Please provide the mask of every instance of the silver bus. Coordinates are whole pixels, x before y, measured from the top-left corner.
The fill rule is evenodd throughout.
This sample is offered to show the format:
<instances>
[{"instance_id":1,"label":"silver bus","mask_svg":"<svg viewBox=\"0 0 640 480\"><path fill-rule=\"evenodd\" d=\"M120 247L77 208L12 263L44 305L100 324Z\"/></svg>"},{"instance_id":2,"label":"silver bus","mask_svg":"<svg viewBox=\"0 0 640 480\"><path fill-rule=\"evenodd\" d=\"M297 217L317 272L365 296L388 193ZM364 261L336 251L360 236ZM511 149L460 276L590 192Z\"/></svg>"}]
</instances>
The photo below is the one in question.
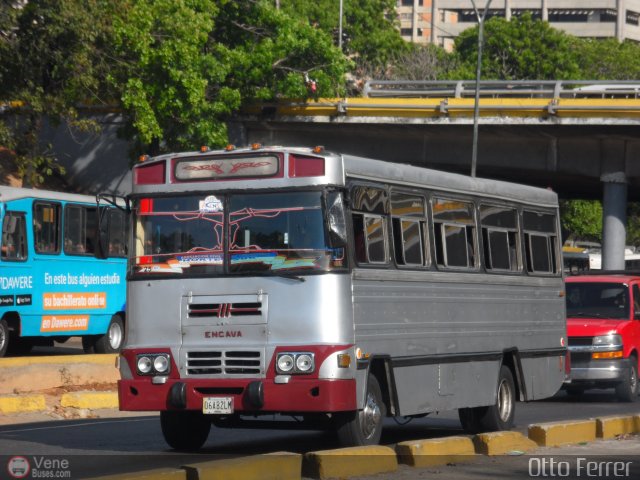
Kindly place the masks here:
<instances>
[{"instance_id":1,"label":"silver bus","mask_svg":"<svg viewBox=\"0 0 640 480\"><path fill-rule=\"evenodd\" d=\"M417 417L438 411L458 409L462 426L469 432L509 429L513 425L516 400L529 401L554 395L565 379L566 322L557 195L549 190L455 174L307 148L264 147L257 144L247 148L169 154L147 159L134 167L132 197L132 234L129 259L126 345L120 355L119 408L131 411L159 411L163 437L176 450L200 449L214 427L321 428L334 429L341 445L363 445L379 443L384 417Z\"/></svg>"}]
</instances>

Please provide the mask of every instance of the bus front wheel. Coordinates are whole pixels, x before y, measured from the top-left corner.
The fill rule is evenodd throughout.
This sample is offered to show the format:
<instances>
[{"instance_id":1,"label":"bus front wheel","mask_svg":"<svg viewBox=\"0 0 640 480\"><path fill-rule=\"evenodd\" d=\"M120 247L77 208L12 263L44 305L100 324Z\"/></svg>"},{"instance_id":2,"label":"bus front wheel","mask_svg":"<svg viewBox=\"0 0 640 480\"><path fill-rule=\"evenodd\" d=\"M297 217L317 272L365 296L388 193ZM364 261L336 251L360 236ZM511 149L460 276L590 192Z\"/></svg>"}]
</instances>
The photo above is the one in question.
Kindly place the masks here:
<instances>
[{"instance_id":1,"label":"bus front wheel","mask_svg":"<svg viewBox=\"0 0 640 480\"><path fill-rule=\"evenodd\" d=\"M474 433L509 430L513 426L515 415L515 406L516 392L514 379L510 369L503 365L500 369L496 395L496 400L495 404L490 406L459 409L459 418L463 428L468 433Z\"/></svg>"},{"instance_id":2,"label":"bus front wheel","mask_svg":"<svg viewBox=\"0 0 640 480\"><path fill-rule=\"evenodd\" d=\"M205 415L198 411L161 411L160 415L161 429L165 440L169 446L178 451L195 451L202 447L206 441L210 432L211 426L211 420L205 417Z\"/></svg>"},{"instance_id":3,"label":"bus front wheel","mask_svg":"<svg viewBox=\"0 0 640 480\"><path fill-rule=\"evenodd\" d=\"M10 335L8 325L6 320L2 319L0 322L0 358L6 355L9 343L9 339Z\"/></svg>"},{"instance_id":4,"label":"bus front wheel","mask_svg":"<svg viewBox=\"0 0 640 480\"><path fill-rule=\"evenodd\" d=\"M338 420L337 433L339 442L343 446L353 446L376 445L379 443L381 437L383 420L386 414L386 409L379 384L375 376L369 374L367 385L367 392L364 409L354 412L347 412L339 415Z\"/></svg>"}]
</instances>

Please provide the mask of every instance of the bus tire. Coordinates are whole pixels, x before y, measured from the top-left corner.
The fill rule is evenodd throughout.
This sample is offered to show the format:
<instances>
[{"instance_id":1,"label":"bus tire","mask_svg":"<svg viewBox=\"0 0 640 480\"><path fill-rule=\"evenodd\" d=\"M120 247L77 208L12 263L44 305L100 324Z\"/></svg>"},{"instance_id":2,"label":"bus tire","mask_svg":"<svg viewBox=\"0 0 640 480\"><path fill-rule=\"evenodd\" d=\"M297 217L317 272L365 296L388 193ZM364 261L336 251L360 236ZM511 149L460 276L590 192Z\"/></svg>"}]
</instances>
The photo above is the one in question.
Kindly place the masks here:
<instances>
[{"instance_id":1,"label":"bus tire","mask_svg":"<svg viewBox=\"0 0 640 480\"><path fill-rule=\"evenodd\" d=\"M195 451L201 448L207 440L211 427L211 421L205 415L198 411L161 411L160 415L161 429L166 443L174 449L180 451Z\"/></svg>"},{"instance_id":2,"label":"bus tire","mask_svg":"<svg viewBox=\"0 0 640 480\"><path fill-rule=\"evenodd\" d=\"M515 414L515 404L516 392L515 385L511 371L508 367L502 365L500 369L495 404L490 406L458 409L459 418L463 428L467 433L473 434L485 432L508 430L513 426Z\"/></svg>"},{"instance_id":3,"label":"bus tire","mask_svg":"<svg viewBox=\"0 0 640 480\"><path fill-rule=\"evenodd\" d=\"M106 333L104 335L100 335L95 341L94 348L95 353L101 354L104 353L115 353L119 352L124 342L124 323L119 315L114 315L111 320Z\"/></svg>"},{"instance_id":4,"label":"bus tire","mask_svg":"<svg viewBox=\"0 0 640 480\"><path fill-rule=\"evenodd\" d=\"M338 416L338 423L336 431L339 443L344 447L353 446L378 445L381 437L383 420L386 415L386 407L384 403L379 383L374 375L368 375L367 391L364 408L361 410L353 412L346 412Z\"/></svg>"},{"instance_id":5,"label":"bus tire","mask_svg":"<svg viewBox=\"0 0 640 480\"><path fill-rule=\"evenodd\" d=\"M0 321L0 358L5 356L8 350L10 334L7 322L3 318Z\"/></svg>"},{"instance_id":6,"label":"bus tire","mask_svg":"<svg viewBox=\"0 0 640 480\"><path fill-rule=\"evenodd\" d=\"M619 400L623 402L633 402L638 400L639 387L638 386L638 361L634 356L630 356L630 366L628 374L624 380L615 387L616 395Z\"/></svg>"}]
</instances>

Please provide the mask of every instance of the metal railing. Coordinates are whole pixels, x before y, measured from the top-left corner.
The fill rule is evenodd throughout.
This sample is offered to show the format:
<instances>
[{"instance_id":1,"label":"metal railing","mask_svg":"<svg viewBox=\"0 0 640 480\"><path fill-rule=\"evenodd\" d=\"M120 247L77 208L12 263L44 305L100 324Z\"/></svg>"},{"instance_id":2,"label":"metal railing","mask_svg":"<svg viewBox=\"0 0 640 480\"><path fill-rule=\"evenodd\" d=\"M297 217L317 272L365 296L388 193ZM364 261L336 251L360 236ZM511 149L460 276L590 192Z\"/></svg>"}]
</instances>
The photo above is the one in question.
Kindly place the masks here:
<instances>
[{"instance_id":1,"label":"metal railing","mask_svg":"<svg viewBox=\"0 0 640 480\"><path fill-rule=\"evenodd\" d=\"M481 81L479 85L479 97L484 98L549 98L553 99L568 98L611 98L634 99L640 98L640 80L618 81L544 80L518 80L514 81ZM387 98L391 97L414 98L475 98L475 80L443 81L378 80L370 80L365 83L362 96L369 98Z\"/></svg>"}]
</instances>

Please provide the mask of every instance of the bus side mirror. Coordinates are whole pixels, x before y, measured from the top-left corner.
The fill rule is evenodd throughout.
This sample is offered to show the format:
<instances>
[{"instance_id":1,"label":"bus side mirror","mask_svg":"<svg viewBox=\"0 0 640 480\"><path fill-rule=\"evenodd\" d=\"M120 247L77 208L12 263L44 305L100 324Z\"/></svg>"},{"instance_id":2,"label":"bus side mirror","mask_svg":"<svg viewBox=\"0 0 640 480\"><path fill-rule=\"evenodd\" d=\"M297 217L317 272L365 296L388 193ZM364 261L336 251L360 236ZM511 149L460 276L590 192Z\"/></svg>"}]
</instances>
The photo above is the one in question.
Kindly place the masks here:
<instances>
[{"instance_id":1,"label":"bus side mirror","mask_svg":"<svg viewBox=\"0 0 640 480\"><path fill-rule=\"evenodd\" d=\"M347 242L347 231L344 208L344 205L341 193L337 192L329 192L327 195L327 216L326 220L327 224L327 229L329 233L329 239L333 248L338 248L346 246Z\"/></svg>"}]
</instances>

